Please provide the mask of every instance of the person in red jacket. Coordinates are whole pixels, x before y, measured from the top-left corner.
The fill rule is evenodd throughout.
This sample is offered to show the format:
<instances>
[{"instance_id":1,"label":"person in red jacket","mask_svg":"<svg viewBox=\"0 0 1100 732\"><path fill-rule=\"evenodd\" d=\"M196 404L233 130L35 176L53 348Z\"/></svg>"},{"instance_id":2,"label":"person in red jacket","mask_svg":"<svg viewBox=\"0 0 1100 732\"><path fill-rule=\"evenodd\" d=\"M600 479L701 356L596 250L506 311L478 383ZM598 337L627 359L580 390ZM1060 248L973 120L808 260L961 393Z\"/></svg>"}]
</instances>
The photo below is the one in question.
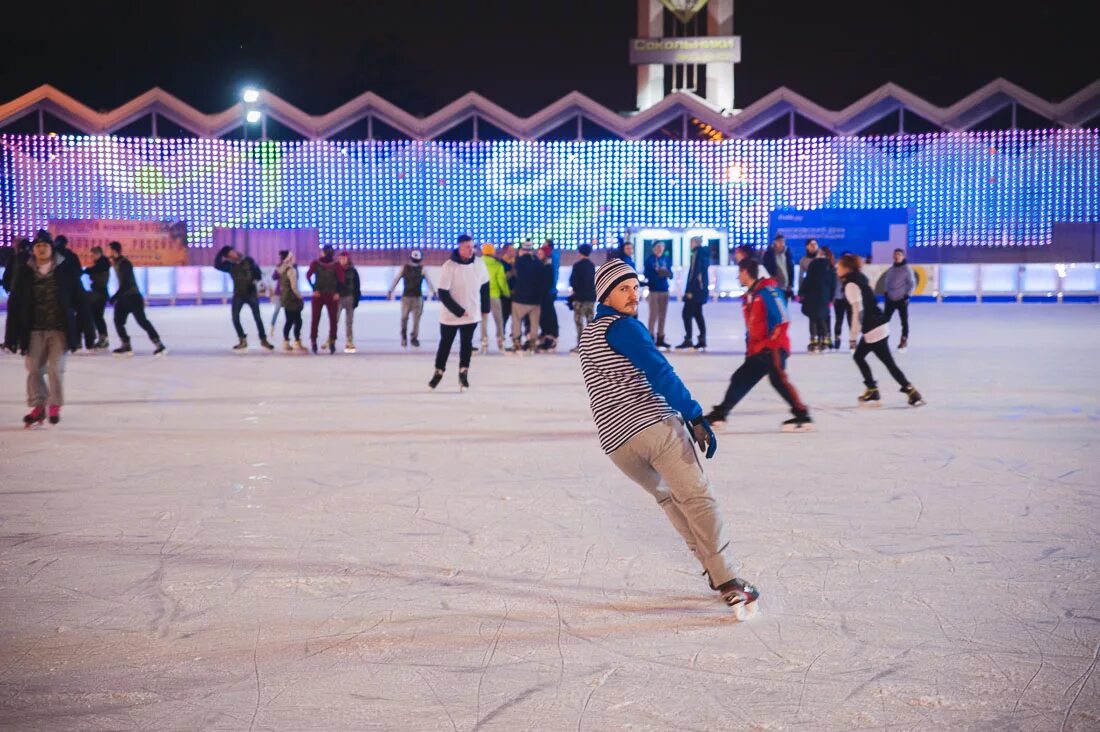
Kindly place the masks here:
<instances>
[{"instance_id":1,"label":"person in red jacket","mask_svg":"<svg viewBox=\"0 0 1100 732\"><path fill-rule=\"evenodd\" d=\"M747 353L744 363L733 373L723 401L712 409L705 419L712 425L719 425L725 422L730 412L764 376L768 376L773 387L790 406L794 416L783 423L782 428L785 432L812 431L813 425L808 409L787 377L785 366L790 350L788 331L789 321L784 294L774 279L760 277L760 263L753 258L745 257L739 263L739 282L748 289L741 299L746 326Z\"/></svg>"}]
</instances>

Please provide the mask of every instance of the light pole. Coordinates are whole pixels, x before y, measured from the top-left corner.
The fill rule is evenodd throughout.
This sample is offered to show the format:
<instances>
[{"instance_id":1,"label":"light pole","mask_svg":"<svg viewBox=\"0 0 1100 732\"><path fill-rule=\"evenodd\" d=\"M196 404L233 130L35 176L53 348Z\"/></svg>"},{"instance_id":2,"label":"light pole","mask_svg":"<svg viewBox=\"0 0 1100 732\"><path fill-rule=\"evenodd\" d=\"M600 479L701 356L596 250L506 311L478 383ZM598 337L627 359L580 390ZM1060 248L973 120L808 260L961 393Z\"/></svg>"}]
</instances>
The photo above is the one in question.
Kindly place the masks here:
<instances>
[{"instance_id":1,"label":"light pole","mask_svg":"<svg viewBox=\"0 0 1100 732\"><path fill-rule=\"evenodd\" d=\"M257 105L260 95L259 90L251 87L243 89L242 96L242 100L245 105L245 122L244 137L247 141L248 127L249 124L254 124L258 122L261 124L261 139L266 139L266 120L261 109Z\"/></svg>"}]
</instances>

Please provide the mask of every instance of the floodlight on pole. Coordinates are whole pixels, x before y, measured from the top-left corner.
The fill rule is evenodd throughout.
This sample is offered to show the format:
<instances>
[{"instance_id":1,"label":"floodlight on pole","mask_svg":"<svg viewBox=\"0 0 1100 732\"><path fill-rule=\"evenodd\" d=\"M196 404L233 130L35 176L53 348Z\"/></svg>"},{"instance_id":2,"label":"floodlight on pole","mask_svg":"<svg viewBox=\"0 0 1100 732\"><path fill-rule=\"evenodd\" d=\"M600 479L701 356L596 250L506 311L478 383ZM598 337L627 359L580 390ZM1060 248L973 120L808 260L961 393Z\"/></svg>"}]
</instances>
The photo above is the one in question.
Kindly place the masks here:
<instances>
[{"instance_id":1,"label":"floodlight on pole","mask_svg":"<svg viewBox=\"0 0 1100 732\"><path fill-rule=\"evenodd\" d=\"M263 115L261 111L253 109L247 112L246 117L246 122L253 124L261 121Z\"/></svg>"},{"instance_id":2,"label":"floodlight on pole","mask_svg":"<svg viewBox=\"0 0 1100 732\"><path fill-rule=\"evenodd\" d=\"M242 95L242 100L246 103L254 103L258 101L259 97L259 90L252 88L244 88Z\"/></svg>"}]
</instances>

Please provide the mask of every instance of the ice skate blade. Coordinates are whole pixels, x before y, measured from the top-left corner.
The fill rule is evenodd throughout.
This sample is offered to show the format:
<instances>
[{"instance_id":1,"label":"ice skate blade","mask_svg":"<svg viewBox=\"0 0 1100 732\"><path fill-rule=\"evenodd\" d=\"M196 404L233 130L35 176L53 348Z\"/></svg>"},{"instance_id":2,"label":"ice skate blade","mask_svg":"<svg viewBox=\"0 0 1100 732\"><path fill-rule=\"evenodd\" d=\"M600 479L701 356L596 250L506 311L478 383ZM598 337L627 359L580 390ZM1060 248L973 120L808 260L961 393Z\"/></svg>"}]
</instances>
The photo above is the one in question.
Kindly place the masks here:
<instances>
[{"instance_id":1,"label":"ice skate blade","mask_svg":"<svg viewBox=\"0 0 1100 732\"><path fill-rule=\"evenodd\" d=\"M858 403L861 408L879 408L883 405L879 399L874 401L862 401Z\"/></svg>"},{"instance_id":2,"label":"ice skate blade","mask_svg":"<svg viewBox=\"0 0 1100 732\"><path fill-rule=\"evenodd\" d=\"M916 408L919 407L924 406L928 403L923 399L911 404L909 406Z\"/></svg>"},{"instance_id":3,"label":"ice skate blade","mask_svg":"<svg viewBox=\"0 0 1100 732\"><path fill-rule=\"evenodd\" d=\"M134 352L130 351L122 354L113 354L114 357L119 358L131 358L134 356Z\"/></svg>"},{"instance_id":4,"label":"ice skate blade","mask_svg":"<svg viewBox=\"0 0 1100 732\"><path fill-rule=\"evenodd\" d=\"M785 433L796 433L811 432L815 431L815 427L811 422L810 424L794 425L782 425L781 431Z\"/></svg>"},{"instance_id":5,"label":"ice skate blade","mask_svg":"<svg viewBox=\"0 0 1100 732\"><path fill-rule=\"evenodd\" d=\"M750 603L742 603L732 606L733 614L735 618L738 622L745 622L751 619L757 615L759 611L759 599Z\"/></svg>"}]
</instances>

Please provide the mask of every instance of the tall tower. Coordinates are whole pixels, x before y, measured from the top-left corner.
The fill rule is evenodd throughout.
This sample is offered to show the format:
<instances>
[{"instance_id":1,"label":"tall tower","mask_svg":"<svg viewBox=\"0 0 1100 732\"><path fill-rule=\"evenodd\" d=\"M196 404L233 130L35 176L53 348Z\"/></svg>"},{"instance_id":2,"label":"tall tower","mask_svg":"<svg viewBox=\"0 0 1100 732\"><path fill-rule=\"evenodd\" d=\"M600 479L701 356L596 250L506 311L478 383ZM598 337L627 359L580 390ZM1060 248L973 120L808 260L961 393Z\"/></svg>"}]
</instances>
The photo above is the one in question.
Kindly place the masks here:
<instances>
[{"instance_id":1,"label":"tall tower","mask_svg":"<svg viewBox=\"0 0 1100 732\"><path fill-rule=\"evenodd\" d=\"M708 101L729 113L734 113L734 64L740 60L740 39L733 35L733 0L638 0L638 36L631 41L630 53L631 63L637 65L637 105L641 111L659 102L666 95L666 90L699 92L701 85ZM703 29L702 17L696 17L705 10L705 33Z\"/></svg>"}]
</instances>

